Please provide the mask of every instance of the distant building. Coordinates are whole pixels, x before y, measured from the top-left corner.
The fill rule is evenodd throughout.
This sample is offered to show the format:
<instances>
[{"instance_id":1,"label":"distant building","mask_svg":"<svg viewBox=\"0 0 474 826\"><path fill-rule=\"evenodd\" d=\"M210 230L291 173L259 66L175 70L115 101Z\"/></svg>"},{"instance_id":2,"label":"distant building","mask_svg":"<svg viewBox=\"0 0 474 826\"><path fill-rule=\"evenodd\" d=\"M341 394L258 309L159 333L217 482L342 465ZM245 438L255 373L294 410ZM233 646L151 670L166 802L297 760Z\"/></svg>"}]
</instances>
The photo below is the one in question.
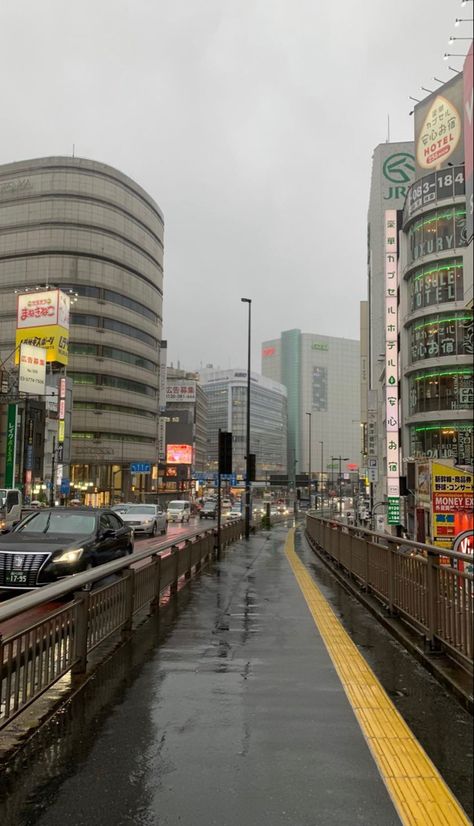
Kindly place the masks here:
<instances>
[{"instance_id":1,"label":"distant building","mask_svg":"<svg viewBox=\"0 0 474 826\"><path fill-rule=\"evenodd\" d=\"M208 402L206 394L198 382L199 374L172 367L168 367L166 381L166 406L164 415L165 419L173 418L173 414L187 412L187 422L191 429L187 431L193 448L193 461L192 466L195 471L202 471L206 470L207 454L207 432ZM173 428L167 426L165 431L167 445Z\"/></svg>"},{"instance_id":2,"label":"distant building","mask_svg":"<svg viewBox=\"0 0 474 826\"><path fill-rule=\"evenodd\" d=\"M347 465L359 466L360 456L360 430L359 421L360 399L360 385L359 342L355 340L305 333L297 329L282 332L280 338L264 342L262 346L262 371L263 375L286 386L288 401L288 469L291 479L296 474L307 473L311 464L311 476L316 479L318 474L325 474L326 479L337 478L340 464L332 459L341 455L341 473L348 472ZM311 457L308 452L311 441ZM309 428L311 422L311 440Z\"/></svg>"},{"instance_id":3,"label":"distant building","mask_svg":"<svg viewBox=\"0 0 474 826\"><path fill-rule=\"evenodd\" d=\"M217 469L218 451L218 429L231 431L233 435L233 471L238 474L244 474L246 465L246 447L247 371L243 369L219 370L205 369L200 371L200 384L207 398L208 406L208 470ZM286 388L276 381L266 378L259 374L251 372L250 419L250 429L251 435L250 452L256 454L256 479L265 480L271 474L285 474L287 469L287 397Z\"/></svg>"}]
</instances>

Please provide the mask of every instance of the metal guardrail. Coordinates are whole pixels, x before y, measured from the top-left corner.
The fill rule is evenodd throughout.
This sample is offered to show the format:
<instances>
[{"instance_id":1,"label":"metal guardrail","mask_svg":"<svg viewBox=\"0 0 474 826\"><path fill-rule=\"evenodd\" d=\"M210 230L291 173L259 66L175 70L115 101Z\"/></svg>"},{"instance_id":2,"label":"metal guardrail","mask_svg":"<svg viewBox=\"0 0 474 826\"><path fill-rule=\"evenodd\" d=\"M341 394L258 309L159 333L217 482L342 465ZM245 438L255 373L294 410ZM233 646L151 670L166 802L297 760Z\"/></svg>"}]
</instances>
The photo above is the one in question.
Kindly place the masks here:
<instances>
[{"instance_id":1,"label":"metal guardrail","mask_svg":"<svg viewBox=\"0 0 474 826\"><path fill-rule=\"evenodd\" d=\"M398 615L417 629L425 638L430 650L443 650L471 672L473 667L473 620L474 598L473 555L454 552L357 527L349 527L340 521L325 519L309 514L306 520L306 532L308 539L319 547L367 592L375 596L389 611L390 615Z\"/></svg>"},{"instance_id":2,"label":"metal guardrail","mask_svg":"<svg viewBox=\"0 0 474 826\"><path fill-rule=\"evenodd\" d=\"M131 633L134 614L147 609L151 613L159 609L160 599L165 592L176 593L180 579L189 579L215 556L215 528L186 533L165 544L156 545L137 553L17 597L0 606L0 623L35 607L72 594L72 600L60 609L10 635L0 639L0 729L28 707L60 678L67 674L80 675L85 672L88 654L118 630L124 639ZM221 527L221 548L240 538L243 530L243 520L236 520ZM91 585L112 575L119 575L119 579L90 591Z\"/></svg>"}]
</instances>

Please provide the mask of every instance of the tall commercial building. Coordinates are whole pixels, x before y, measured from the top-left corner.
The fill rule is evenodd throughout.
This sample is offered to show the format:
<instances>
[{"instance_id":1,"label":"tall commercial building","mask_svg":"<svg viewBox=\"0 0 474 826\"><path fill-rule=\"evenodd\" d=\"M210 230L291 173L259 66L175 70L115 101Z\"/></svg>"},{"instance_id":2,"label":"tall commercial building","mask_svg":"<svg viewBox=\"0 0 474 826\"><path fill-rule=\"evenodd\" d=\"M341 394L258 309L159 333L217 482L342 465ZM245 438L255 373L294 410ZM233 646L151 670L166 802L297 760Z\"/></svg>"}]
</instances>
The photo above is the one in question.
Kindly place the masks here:
<instances>
[{"instance_id":1,"label":"tall commercial building","mask_svg":"<svg viewBox=\"0 0 474 826\"><path fill-rule=\"evenodd\" d=\"M116 169L96 161L67 157L48 157L0 166L0 357L4 360L15 345L15 290L56 287L78 296L71 313L69 373L73 383L71 486L85 487L92 493L88 501L105 502L114 495L127 494L132 484L145 491L153 486L151 475L132 477L129 470L131 462L157 462L158 391L163 289L163 216L157 204L137 183Z\"/></svg>"},{"instance_id":2,"label":"tall commercial building","mask_svg":"<svg viewBox=\"0 0 474 826\"><path fill-rule=\"evenodd\" d=\"M383 508L387 494L386 375L386 235L385 218L388 210L395 211L395 215L402 210L407 192L415 172L415 163L413 142L387 143L376 146L373 154L367 229L367 305L364 301L361 306L361 392L362 396L361 415L363 449L362 466L366 469L370 483L372 506L377 506L380 526L385 524L387 515ZM397 285L395 277L394 296L396 305ZM395 226L394 237L398 233Z\"/></svg>"},{"instance_id":3,"label":"tall commercial building","mask_svg":"<svg viewBox=\"0 0 474 826\"><path fill-rule=\"evenodd\" d=\"M472 258L472 222L466 222L465 172L472 174L472 51L471 46L470 71L470 96L464 86L466 79L461 73L415 106L416 180L407 192L400 238L400 341L403 455L405 460L441 461L466 470L472 467L474 457L473 418L474 385L473 380L474 327L472 305L473 281ZM443 541L451 519L454 527L456 520L456 507L466 507L461 502L463 492L458 480L455 485L460 496L448 513L434 513L431 498L420 493L410 512L409 527L419 540ZM471 117L471 121L463 119L463 108Z\"/></svg>"},{"instance_id":4,"label":"tall commercial building","mask_svg":"<svg viewBox=\"0 0 474 826\"><path fill-rule=\"evenodd\" d=\"M233 470L236 474L244 474L246 469L247 373L246 369L221 370L205 369L200 371L200 384L206 395L208 404L208 470L216 470L218 457L218 429L232 432ZM286 474L287 446L287 391L280 383L252 372L251 377L250 412L250 452L256 455L256 477L264 480L270 474Z\"/></svg>"},{"instance_id":5,"label":"tall commercial building","mask_svg":"<svg viewBox=\"0 0 474 826\"><path fill-rule=\"evenodd\" d=\"M341 456L341 473L347 473L349 464L358 469L360 458L360 354L358 341L315 334L306 334L297 329L282 332L280 338L264 342L262 346L262 374L286 386L288 397L288 470L290 477L310 471L313 478L322 473L325 479L336 478L339 473L339 462L332 459Z\"/></svg>"}]
</instances>

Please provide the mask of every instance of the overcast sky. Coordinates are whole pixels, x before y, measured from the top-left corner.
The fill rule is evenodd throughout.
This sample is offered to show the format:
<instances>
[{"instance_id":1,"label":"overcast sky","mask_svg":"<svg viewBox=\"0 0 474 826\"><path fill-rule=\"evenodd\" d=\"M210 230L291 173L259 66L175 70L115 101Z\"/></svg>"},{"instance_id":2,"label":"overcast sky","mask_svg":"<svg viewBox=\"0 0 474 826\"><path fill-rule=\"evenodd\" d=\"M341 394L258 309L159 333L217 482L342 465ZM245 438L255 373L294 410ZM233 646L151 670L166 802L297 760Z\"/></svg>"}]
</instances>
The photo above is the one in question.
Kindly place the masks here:
<instances>
[{"instance_id":1,"label":"overcast sky","mask_svg":"<svg viewBox=\"0 0 474 826\"><path fill-rule=\"evenodd\" d=\"M246 365L247 308L239 298L252 297L253 369L260 371L260 343L294 327L304 332L359 338L359 301L366 297L366 221L372 149L387 138L387 114L392 141L413 139L412 96L422 98L421 86L437 88L433 76L447 80L453 76L442 57L444 52L466 53L464 41L448 46L449 35L470 36L470 23L454 28L455 17L472 17L472 1L462 8L459 0L362 0L79 0L1 0L0 11L1 162L51 155L78 155L111 164L138 181L159 204L165 215L164 337L168 339L169 359L191 370L210 363L223 367ZM452 57L448 63L461 70L463 59Z\"/></svg>"}]
</instances>

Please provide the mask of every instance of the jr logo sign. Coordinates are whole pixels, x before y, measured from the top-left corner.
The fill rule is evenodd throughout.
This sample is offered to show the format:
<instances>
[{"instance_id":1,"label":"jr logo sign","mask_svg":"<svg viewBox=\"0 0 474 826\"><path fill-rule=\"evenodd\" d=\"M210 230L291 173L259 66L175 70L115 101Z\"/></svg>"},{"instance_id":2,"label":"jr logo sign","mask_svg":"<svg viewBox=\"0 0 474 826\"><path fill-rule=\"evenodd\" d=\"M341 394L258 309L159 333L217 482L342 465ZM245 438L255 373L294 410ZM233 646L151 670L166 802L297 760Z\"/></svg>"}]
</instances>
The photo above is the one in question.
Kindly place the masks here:
<instances>
[{"instance_id":1,"label":"jr logo sign","mask_svg":"<svg viewBox=\"0 0 474 826\"><path fill-rule=\"evenodd\" d=\"M392 184L384 194L384 199L387 200L397 199L404 200L406 196L408 188L408 184L413 180L415 169L415 163L414 156L409 153L399 152L401 153L395 153L386 158L383 165L383 175L386 180Z\"/></svg>"}]
</instances>

